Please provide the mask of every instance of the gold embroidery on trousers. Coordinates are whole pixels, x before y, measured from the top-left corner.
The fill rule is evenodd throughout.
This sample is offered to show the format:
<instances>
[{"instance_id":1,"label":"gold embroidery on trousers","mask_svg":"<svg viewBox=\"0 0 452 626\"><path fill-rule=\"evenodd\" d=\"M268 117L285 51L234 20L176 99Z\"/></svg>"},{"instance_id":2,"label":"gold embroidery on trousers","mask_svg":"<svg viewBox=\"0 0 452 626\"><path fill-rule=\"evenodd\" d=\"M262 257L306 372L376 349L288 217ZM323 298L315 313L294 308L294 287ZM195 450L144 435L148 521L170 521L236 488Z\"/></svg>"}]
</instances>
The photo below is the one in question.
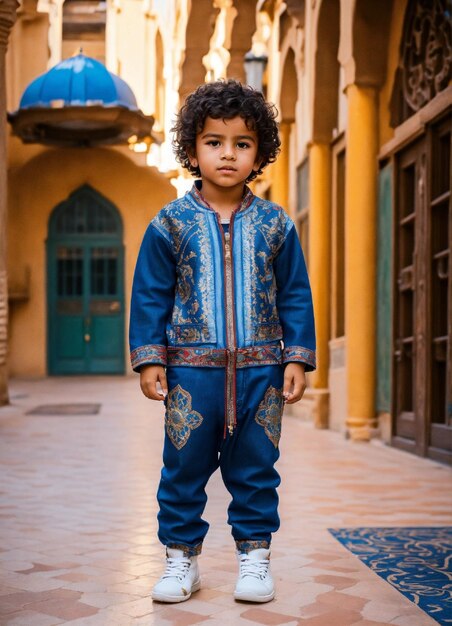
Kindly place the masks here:
<instances>
[{"instance_id":1,"label":"gold embroidery on trousers","mask_svg":"<svg viewBox=\"0 0 452 626\"><path fill-rule=\"evenodd\" d=\"M174 446L179 450L186 444L190 436L192 430L200 426L203 420L203 418L200 413L192 409L192 398L189 392L185 390L179 385L178 385L170 391L168 395L166 415L165 414L166 431Z\"/></svg>"},{"instance_id":2,"label":"gold embroidery on trousers","mask_svg":"<svg viewBox=\"0 0 452 626\"><path fill-rule=\"evenodd\" d=\"M266 434L276 448L279 442L281 434L281 422L284 404L283 399L282 390L271 386L267 390L264 397L259 406L254 420L263 427Z\"/></svg>"}]
</instances>

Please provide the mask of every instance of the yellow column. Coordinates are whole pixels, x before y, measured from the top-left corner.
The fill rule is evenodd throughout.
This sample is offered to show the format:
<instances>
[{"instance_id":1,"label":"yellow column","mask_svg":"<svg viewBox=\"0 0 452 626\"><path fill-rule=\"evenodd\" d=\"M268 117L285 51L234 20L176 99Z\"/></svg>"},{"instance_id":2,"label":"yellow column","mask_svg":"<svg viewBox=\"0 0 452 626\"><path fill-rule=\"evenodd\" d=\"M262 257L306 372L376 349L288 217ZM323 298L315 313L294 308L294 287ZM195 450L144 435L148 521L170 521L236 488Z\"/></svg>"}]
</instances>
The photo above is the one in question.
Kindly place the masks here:
<instances>
[{"instance_id":1,"label":"yellow column","mask_svg":"<svg viewBox=\"0 0 452 626\"><path fill-rule=\"evenodd\" d=\"M291 123L283 121L280 126L281 151L276 161L272 166L271 177L272 182L271 191L271 200L289 211L289 160Z\"/></svg>"},{"instance_id":2,"label":"yellow column","mask_svg":"<svg viewBox=\"0 0 452 626\"><path fill-rule=\"evenodd\" d=\"M319 428L326 428L328 424L329 401L328 386L330 302L330 242L331 220L330 198L331 164L329 144L313 143L310 148L309 155L309 273L312 291L315 316L317 351L317 369L310 377L310 385L309 394L314 396L315 400L314 409L314 423Z\"/></svg>"},{"instance_id":3,"label":"yellow column","mask_svg":"<svg viewBox=\"0 0 452 626\"><path fill-rule=\"evenodd\" d=\"M376 238L378 125L377 94L376 89L352 84L347 87L348 109L346 179L345 183L346 209L345 227L346 247L345 259L346 267L345 303L346 317L346 352L348 413L346 425L353 440L369 440L370 429L376 425L374 397L375 393L376 279Z\"/></svg>"}]
</instances>

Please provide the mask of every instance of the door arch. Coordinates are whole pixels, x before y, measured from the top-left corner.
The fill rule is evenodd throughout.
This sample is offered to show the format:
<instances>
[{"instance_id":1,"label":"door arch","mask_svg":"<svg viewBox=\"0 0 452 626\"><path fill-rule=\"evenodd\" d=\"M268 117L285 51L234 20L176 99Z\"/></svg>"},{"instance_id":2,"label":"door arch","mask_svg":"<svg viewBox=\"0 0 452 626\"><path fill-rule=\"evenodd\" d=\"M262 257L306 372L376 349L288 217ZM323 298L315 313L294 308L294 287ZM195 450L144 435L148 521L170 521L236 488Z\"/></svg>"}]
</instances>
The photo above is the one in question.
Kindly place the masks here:
<instances>
[{"instance_id":1,"label":"door arch","mask_svg":"<svg viewBox=\"0 0 452 626\"><path fill-rule=\"evenodd\" d=\"M86 374L124 374L124 264L123 229L121 217L116 207L104 197L88 185L84 185L71 194L68 199L57 205L50 216L47 243L48 361L49 373L55 375Z\"/></svg>"}]
</instances>

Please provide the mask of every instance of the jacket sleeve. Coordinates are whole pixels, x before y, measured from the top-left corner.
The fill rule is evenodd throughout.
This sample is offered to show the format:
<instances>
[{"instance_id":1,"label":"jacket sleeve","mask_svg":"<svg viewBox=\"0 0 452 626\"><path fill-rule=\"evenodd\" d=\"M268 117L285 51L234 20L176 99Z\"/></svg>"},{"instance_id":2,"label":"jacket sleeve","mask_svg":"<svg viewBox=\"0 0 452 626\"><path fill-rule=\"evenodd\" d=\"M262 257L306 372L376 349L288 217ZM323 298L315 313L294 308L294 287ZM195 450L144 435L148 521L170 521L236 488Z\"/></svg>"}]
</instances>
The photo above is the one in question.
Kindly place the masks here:
<instances>
[{"instance_id":1,"label":"jacket sleeve","mask_svg":"<svg viewBox=\"0 0 452 626\"><path fill-rule=\"evenodd\" d=\"M304 363L306 372L316 369L316 357L315 330L312 297L305 261L294 224L291 221L287 235L274 261L274 267L277 289L277 307L282 327L284 347L283 356L283 363L294 362Z\"/></svg>"},{"instance_id":2,"label":"jacket sleeve","mask_svg":"<svg viewBox=\"0 0 452 626\"><path fill-rule=\"evenodd\" d=\"M155 228L151 222L144 236L139 253L135 270L132 291L129 333L131 363L134 370L139 372L140 366L147 364L167 365L167 350L166 325L173 309L176 279L176 263L168 240Z\"/></svg>"}]
</instances>

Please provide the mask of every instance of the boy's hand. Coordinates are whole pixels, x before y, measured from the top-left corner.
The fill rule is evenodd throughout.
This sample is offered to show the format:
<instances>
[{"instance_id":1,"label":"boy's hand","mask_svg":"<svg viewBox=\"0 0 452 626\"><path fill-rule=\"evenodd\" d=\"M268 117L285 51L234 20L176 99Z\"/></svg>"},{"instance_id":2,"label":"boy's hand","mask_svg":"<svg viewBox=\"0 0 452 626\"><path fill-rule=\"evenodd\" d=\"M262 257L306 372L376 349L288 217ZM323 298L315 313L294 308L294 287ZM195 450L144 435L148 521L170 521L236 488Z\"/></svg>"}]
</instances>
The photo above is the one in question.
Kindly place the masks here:
<instances>
[{"instance_id":1,"label":"boy's hand","mask_svg":"<svg viewBox=\"0 0 452 626\"><path fill-rule=\"evenodd\" d=\"M146 365L141 367L140 372L140 386L143 393L146 397L150 399L163 401L168 392L168 388L165 370L163 366L159 365ZM157 382L159 382L161 386L163 394L157 391Z\"/></svg>"},{"instance_id":2,"label":"boy's hand","mask_svg":"<svg viewBox=\"0 0 452 626\"><path fill-rule=\"evenodd\" d=\"M300 400L302 397L306 388L305 366L301 363L294 362L290 362L285 366L284 377L284 383L283 394L285 403L290 404L294 403Z\"/></svg>"}]
</instances>

